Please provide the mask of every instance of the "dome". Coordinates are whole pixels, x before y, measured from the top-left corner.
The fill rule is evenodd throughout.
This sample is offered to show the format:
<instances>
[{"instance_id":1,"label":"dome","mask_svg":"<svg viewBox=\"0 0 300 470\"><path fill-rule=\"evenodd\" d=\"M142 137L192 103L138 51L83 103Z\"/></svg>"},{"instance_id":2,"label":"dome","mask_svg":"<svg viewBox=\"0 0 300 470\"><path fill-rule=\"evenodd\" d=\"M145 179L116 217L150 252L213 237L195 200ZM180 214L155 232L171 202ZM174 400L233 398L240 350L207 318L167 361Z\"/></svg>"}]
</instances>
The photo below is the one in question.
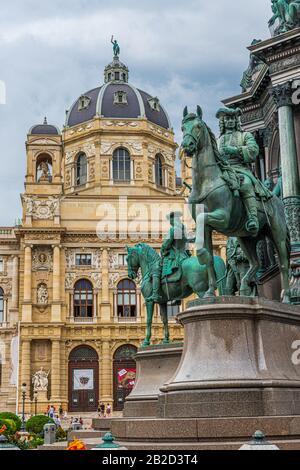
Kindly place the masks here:
<instances>
[{"instance_id":1,"label":"dome","mask_svg":"<svg viewBox=\"0 0 300 470\"><path fill-rule=\"evenodd\" d=\"M47 122L47 118L45 118L43 124L39 124L34 126L30 129L28 134L31 135L60 135L60 131L59 128L53 125L49 125Z\"/></svg>"},{"instance_id":2,"label":"dome","mask_svg":"<svg viewBox=\"0 0 300 470\"><path fill-rule=\"evenodd\" d=\"M79 97L67 113L66 126L71 127L91 120L97 116L106 118L129 119L147 118L151 122L166 129L170 129L171 125L167 114L157 97L154 97L144 91L137 89L132 85L128 83L129 69L115 56L113 62L106 66L104 73L105 83L103 86L90 90Z\"/></svg>"}]
</instances>

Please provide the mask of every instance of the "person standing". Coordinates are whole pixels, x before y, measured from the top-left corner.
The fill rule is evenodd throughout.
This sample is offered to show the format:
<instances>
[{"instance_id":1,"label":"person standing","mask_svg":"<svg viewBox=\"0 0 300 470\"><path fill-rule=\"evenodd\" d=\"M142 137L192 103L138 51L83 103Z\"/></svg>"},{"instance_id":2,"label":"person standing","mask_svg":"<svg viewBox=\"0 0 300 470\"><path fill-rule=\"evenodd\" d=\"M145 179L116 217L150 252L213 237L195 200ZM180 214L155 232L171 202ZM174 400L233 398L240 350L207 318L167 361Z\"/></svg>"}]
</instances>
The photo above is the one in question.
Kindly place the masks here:
<instances>
[{"instance_id":1,"label":"person standing","mask_svg":"<svg viewBox=\"0 0 300 470\"><path fill-rule=\"evenodd\" d=\"M107 404L106 411L106 417L109 418L110 418L112 410L112 408L110 404Z\"/></svg>"}]
</instances>

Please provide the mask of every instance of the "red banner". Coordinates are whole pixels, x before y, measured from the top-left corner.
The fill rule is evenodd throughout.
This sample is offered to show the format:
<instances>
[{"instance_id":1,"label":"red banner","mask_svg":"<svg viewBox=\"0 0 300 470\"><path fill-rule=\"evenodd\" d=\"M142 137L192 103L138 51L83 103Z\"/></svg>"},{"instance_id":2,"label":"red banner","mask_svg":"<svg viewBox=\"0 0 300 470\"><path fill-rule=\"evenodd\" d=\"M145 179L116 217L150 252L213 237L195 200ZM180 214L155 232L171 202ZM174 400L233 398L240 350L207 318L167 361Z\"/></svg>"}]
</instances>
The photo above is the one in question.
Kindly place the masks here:
<instances>
[{"instance_id":1,"label":"red banner","mask_svg":"<svg viewBox=\"0 0 300 470\"><path fill-rule=\"evenodd\" d=\"M120 368L117 373L118 373L118 386L126 389L129 390L133 389L133 388L135 384L136 373L136 369L128 368Z\"/></svg>"}]
</instances>

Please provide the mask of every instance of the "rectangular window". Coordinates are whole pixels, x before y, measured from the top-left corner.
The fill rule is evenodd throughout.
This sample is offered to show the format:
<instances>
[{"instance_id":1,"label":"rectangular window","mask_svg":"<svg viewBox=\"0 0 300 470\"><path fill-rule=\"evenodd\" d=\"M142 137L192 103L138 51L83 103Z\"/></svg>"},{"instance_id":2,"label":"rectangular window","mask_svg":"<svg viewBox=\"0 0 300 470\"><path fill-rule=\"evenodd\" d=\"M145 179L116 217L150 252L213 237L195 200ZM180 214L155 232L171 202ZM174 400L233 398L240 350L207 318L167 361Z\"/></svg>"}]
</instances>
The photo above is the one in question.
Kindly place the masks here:
<instances>
[{"instance_id":1,"label":"rectangular window","mask_svg":"<svg viewBox=\"0 0 300 470\"><path fill-rule=\"evenodd\" d=\"M2 259L0 259L0 272L4 272L4 260Z\"/></svg>"},{"instance_id":2,"label":"rectangular window","mask_svg":"<svg viewBox=\"0 0 300 470\"><path fill-rule=\"evenodd\" d=\"M169 303L167 307L167 310L168 318L173 318L178 314L179 314L181 309L181 305L172 305L172 303Z\"/></svg>"},{"instance_id":3,"label":"rectangular window","mask_svg":"<svg viewBox=\"0 0 300 470\"><path fill-rule=\"evenodd\" d=\"M92 264L92 255L90 254L76 254L76 266L91 266Z\"/></svg>"},{"instance_id":4,"label":"rectangular window","mask_svg":"<svg viewBox=\"0 0 300 470\"><path fill-rule=\"evenodd\" d=\"M118 258L118 262L119 266L127 266L127 255L125 254L119 254Z\"/></svg>"}]
</instances>

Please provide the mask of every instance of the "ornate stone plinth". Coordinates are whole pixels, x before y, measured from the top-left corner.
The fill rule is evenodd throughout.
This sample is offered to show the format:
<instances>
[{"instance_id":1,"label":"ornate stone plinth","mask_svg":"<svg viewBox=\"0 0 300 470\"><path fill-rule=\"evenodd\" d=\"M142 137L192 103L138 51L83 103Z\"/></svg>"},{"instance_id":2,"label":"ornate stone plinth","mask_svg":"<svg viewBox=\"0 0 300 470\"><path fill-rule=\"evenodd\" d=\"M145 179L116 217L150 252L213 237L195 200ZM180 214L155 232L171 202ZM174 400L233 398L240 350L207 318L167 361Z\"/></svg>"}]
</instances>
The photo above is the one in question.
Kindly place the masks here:
<instances>
[{"instance_id":1,"label":"ornate stone plinth","mask_svg":"<svg viewBox=\"0 0 300 470\"><path fill-rule=\"evenodd\" d=\"M113 420L112 427L112 434L129 449L162 449L238 449L259 429L282 449L300 449L300 367L296 341L300 341L300 308L296 306L287 306L277 302L251 298L224 298L195 303L187 310L177 316L184 327L185 335L184 346L181 361L174 375L161 389L158 399L158 413L156 418L133 417ZM146 384L140 382L138 386L141 391Z\"/></svg>"},{"instance_id":2,"label":"ornate stone plinth","mask_svg":"<svg viewBox=\"0 0 300 470\"><path fill-rule=\"evenodd\" d=\"M236 298L219 298L212 302L208 301L193 307L178 316L185 330L185 345L180 366L172 380L160 390L164 393L159 396L159 416L168 418L258 416L300 415L300 365L295 365L292 360L294 352L293 343L300 340L300 308L266 300L234 297Z\"/></svg>"},{"instance_id":3,"label":"ornate stone plinth","mask_svg":"<svg viewBox=\"0 0 300 470\"><path fill-rule=\"evenodd\" d=\"M137 373L137 378L135 386L133 390L126 400L123 417L156 417L158 413L158 396L160 392L160 388L170 380L171 380L177 369L181 358L183 345L180 343L173 344L152 346L140 349L136 355Z\"/></svg>"}]
</instances>

